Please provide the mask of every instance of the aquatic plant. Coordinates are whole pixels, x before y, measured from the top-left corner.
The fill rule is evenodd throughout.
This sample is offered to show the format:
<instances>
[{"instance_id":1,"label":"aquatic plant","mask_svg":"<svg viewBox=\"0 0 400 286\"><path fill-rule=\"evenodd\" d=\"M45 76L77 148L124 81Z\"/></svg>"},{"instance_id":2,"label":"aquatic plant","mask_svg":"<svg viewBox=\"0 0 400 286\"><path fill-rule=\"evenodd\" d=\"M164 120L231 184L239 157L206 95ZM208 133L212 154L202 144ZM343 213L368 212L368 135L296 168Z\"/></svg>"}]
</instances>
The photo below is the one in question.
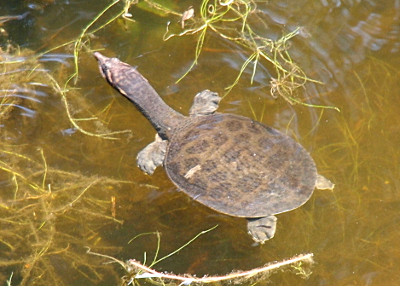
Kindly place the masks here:
<instances>
[{"instance_id":1,"label":"aquatic plant","mask_svg":"<svg viewBox=\"0 0 400 286\"><path fill-rule=\"evenodd\" d=\"M82 31L76 39L51 49L53 50L70 44L74 44L74 53L75 71L65 83L65 88L72 79L75 84L79 76L79 68L78 64L80 53L83 48L90 50L90 36L104 28L121 17L132 22L132 14L128 12L132 5L137 5L139 9L150 10L156 14L167 15L172 15L180 19L182 31L171 31L169 21L163 40L168 41L175 37L189 36L197 36L196 45L193 62L186 72L179 78L178 82L188 74L198 62L207 36L212 32L221 39L229 41L243 47L250 54L243 64L238 75L232 84L226 88L226 95L236 86L246 69L251 68L252 72L249 84L253 84L254 77L259 64L264 61L270 65L271 73L275 74L270 80L270 95L274 98L281 97L290 104L299 104L311 107L330 108L339 111L338 107L315 105L306 103L297 97L297 88L304 87L307 82L322 84L319 80L309 78L301 68L292 59L289 52L290 40L299 33L300 27L285 34L280 38L275 40L262 36L257 30L260 26L267 29L268 25L263 17L263 12L257 8L257 1L247 0L231 0L227 1L213 0L202 0L199 10L199 15L194 16L194 11L190 17L184 18L188 10L180 13L168 7L153 0L136 1L132 0L116 0L103 9ZM108 12L119 3L123 3L123 8L119 10L110 17Z\"/></svg>"},{"instance_id":2,"label":"aquatic plant","mask_svg":"<svg viewBox=\"0 0 400 286\"><path fill-rule=\"evenodd\" d=\"M293 272L306 278L311 274L310 266L314 263L312 253L298 255L286 260L279 262L269 263L261 267L245 271L235 271L226 275L197 277L192 275L186 274L178 275L171 273L157 271L151 268L163 260L168 258L180 251L196 240L200 236L209 232L216 228L216 226L201 232L182 246L162 258L158 258L158 254L160 249L160 233L156 232L154 233L157 237L157 246L155 255L152 262L146 267L146 253L144 257L144 264L134 259L130 259L125 262L119 260L114 257L93 252L89 248L87 253L93 255L101 257L118 264L124 268L127 273L122 279L122 285L140 285L142 279L155 285L188 285L193 284L197 285L221 283L237 284L246 282L253 284L260 281L264 281L273 273L278 270L285 270L287 266L291 266ZM142 234L138 236L147 235L148 234Z\"/></svg>"},{"instance_id":3,"label":"aquatic plant","mask_svg":"<svg viewBox=\"0 0 400 286\"><path fill-rule=\"evenodd\" d=\"M1 185L0 216L0 267L9 274L8 285L33 285L64 285L66 279L60 269L65 265L73 265L72 273L79 275L95 283L99 281L104 270L103 266L95 266L83 253L82 245L91 245L95 247L102 240L98 230L108 224L122 225L122 221L115 218L110 210L113 195L98 191L134 183L105 177L85 175L77 171L69 172L49 165L47 158L53 156L61 157L64 155L51 153L47 157L45 148L28 144L24 140L26 132L36 128L36 112L45 95L38 87L51 88L55 80L36 59L32 51L16 49L0 52L0 66L2 70L0 109L0 120L2 127L0 135L0 181ZM77 231L76 225L85 226ZM112 269L108 269L109 276Z\"/></svg>"}]
</instances>

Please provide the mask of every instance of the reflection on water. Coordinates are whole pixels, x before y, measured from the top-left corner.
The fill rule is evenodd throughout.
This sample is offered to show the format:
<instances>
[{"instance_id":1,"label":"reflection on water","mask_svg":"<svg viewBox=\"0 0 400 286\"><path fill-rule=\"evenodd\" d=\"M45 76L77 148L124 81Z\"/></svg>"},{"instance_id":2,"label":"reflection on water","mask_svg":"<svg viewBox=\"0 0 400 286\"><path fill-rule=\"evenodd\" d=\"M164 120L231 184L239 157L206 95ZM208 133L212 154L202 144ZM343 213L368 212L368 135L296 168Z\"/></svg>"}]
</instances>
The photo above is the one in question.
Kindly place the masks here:
<instances>
[{"instance_id":1,"label":"reflection on water","mask_svg":"<svg viewBox=\"0 0 400 286\"><path fill-rule=\"evenodd\" d=\"M244 220L221 215L194 202L174 187L161 168L151 177L139 172L135 161L136 153L153 140L155 131L142 115L123 98L116 94L100 77L96 63L89 52L81 51L79 80L76 86L64 84L73 71L72 50L70 45L37 58L32 56L76 38L82 30L110 2L89 0L63 2L37 1L5 6L1 16L29 14L23 19L6 22L1 28L7 32L2 34L0 113L0 223L1 281L12 278L12 285L101 285L116 285L125 271L116 265L101 264L106 260L85 254L87 245L95 252L113 256L121 260L132 258L151 261L156 253L158 239L153 235L140 236L128 244L138 234L158 231L162 234L159 258L173 251L200 232L218 224L216 229L204 235L177 254L155 265L156 270L202 275L223 274L236 269L249 269L311 251L316 262L307 281L290 272L275 273L267 279L276 285L395 285L400 278L397 270L400 265L398 230L399 226L400 186L399 156L400 136L399 93L400 1L304 1L293 3L278 1L257 4L257 16L269 25L256 30L264 37L275 39L301 26L301 33L291 40L290 56L311 77L325 84L308 83L297 95L309 103L339 107L341 112L291 105L281 98L274 100L269 96L271 67L261 61L250 86L251 68L245 71L238 85L223 99L219 110L252 117L281 130L298 140L313 155L320 173L336 183L335 192L316 190L310 201L299 209L279 215L276 237L262 246L253 246ZM189 68L194 56L195 41L193 37L174 38L164 43L162 39L168 19L180 27L178 16L162 17L146 9L132 8L134 23L119 20L87 39L84 47L101 50L106 56L116 56L138 67L170 106L187 115L195 93L207 88L221 93L234 81L249 51L210 33L196 67L179 83L174 82ZM194 3L173 1L168 8L183 12ZM23 46L21 50L9 48L8 38ZM102 134L124 131L111 135L119 140L103 139Z\"/></svg>"}]
</instances>

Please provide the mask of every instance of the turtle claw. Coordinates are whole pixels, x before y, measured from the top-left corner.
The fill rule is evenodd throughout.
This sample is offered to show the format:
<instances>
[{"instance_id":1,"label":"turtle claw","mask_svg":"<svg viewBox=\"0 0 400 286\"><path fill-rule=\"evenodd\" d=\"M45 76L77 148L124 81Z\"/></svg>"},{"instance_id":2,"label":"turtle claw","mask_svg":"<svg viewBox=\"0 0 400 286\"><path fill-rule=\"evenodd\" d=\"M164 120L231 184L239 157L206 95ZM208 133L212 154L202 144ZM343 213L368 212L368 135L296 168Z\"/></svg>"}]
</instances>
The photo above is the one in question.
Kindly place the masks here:
<instances>
[{"instance_id":1,"label":"turtle claw","mask_svg":"<svg viewBox=\"0 0 400 286\"><path fill-rule=\"evenodd\" d=\"M152 175L157 167L163 164L165 156L168 140L162 140L160 136L156 133L155 141L151 143L138 153L137 158L137 163L139 168L148 175Z\"/></svg>"},{"instance_id":2,"label":"turtle claw","mask_svg":"<svg viewBox=\"0 0 400 286\"><path fill-rule=\"evenodd\" d=\"M207 115L211 114L216 110L218 109L219 103L221 99L222 98L218 96L218 94L209 90L204 90L196 95L194 99L194 102L189 112L190 116Z\"/></svg>"},{"instance_id":3,"label":"turtle claw","mask_svg":"<svg viewBox=\"0 0 400 286\"><path fill-rule=\"evenodd\" d=\"M277 219L274 215L260 218L252 219L248 219L248 233L252 236L253 240L259 243L263 244L268 240L274 237L274 236L276 229L276 223Z\"/></svg>"}]
</instances>

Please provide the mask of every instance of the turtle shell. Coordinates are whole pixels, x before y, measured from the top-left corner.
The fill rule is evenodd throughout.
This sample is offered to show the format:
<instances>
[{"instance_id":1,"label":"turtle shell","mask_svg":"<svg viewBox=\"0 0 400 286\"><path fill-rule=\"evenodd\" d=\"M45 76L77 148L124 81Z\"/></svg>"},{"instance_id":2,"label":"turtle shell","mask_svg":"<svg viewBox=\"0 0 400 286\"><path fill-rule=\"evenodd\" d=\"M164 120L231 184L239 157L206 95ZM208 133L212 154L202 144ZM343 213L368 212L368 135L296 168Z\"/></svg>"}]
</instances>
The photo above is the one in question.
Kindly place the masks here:
<instances>
[{"instance_id":1,"label":"turtle shell","mask_svg":"<svg viewBox=\"0 0 400 286\"><path fill-rule=\"evenodd\" d=\"M317 173L315 163L307 151L298 143L291 138L277 130L246 117L229 114L216 114L195 117L182 127L175 129L168 148L164 163L166 171L170 179L184 192L197 201L219 212L233 216L252 218L261 217L280 213L294 209L304 204L311 196L315 188Z\"/></svg>"}]
</instances>

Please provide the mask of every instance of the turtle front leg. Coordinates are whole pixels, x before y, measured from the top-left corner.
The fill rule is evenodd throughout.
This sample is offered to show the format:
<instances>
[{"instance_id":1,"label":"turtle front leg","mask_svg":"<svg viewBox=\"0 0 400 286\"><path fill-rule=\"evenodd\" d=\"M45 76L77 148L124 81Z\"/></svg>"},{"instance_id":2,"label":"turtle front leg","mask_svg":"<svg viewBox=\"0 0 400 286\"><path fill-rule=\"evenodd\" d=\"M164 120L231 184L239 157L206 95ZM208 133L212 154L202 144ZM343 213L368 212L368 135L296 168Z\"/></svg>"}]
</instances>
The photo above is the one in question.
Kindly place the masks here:
<instances>
[{"instance_id":1,"label":"turtle front leg","mask_svg":"<svg viewBox=\"0 0 400 286\"><path fill-rule=\"evenodd\" d=\"M222 98L218 96L218 94L209 90L204 90L196 95L192 106L189 112L189 115L192 116L207 115L211 114L216 110L218 109L219 103L221 99Z\"/></svg>"},{"instance_id":2,"label":"turtle front leg","mask_svg":"<svg viewBox=\"0 0 400 286\"><path fill-rule=\"evenodd\" d=\"M139 168L148 175L152 175L157 167L163 164L164 159L168 142L167 140L163 140L158 134L155 135L155 141L151 143L138 153L137 158L137 163Z\"/></svg>"},{"instance_id":3,"label":"turtle front leg","mask_svg":"<svg viewBox=\"0 0 400 286\"><path fill-rule=\"evenodd\" d=\"M276 229L276 224L277 218L272 215L270 216L259 218L252 218L248 219L248 233L252 236L253 240L257 242L262 244L266 241L270 239L274 236Z\"/></svg>"}]
</instances>

